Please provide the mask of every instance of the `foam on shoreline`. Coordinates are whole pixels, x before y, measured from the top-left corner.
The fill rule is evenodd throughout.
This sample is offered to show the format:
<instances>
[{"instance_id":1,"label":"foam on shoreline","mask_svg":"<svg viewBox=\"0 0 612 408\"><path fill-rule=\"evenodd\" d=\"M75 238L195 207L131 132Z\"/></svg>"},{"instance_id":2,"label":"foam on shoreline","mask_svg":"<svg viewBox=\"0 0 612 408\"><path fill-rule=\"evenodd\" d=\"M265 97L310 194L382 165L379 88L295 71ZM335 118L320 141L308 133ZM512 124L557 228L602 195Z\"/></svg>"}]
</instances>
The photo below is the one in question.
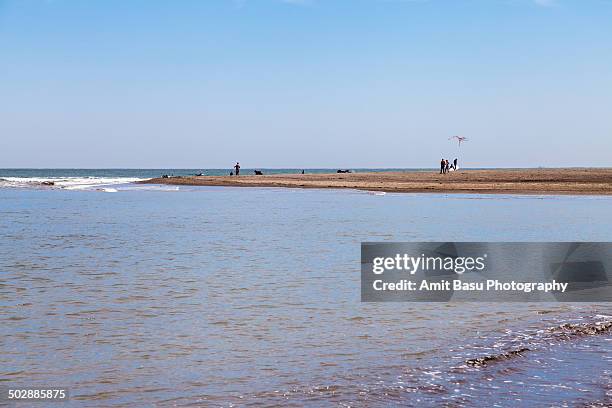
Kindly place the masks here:
<instances>
[{"instance_id":1,"label":"foam on shoreline","mask_svg":"<svg viewBox=\"0 0 612 408\"><path fill-rule=\"evenodd\" d=\"M113 186L132 183L144 180L140 178L120 177L113 178L107 177L4 177L0 179L0 187L17 188L59 188L69 190L104 190L105 186L107 191L112 189L107 186Z\"/></svg>"}]
</instances>

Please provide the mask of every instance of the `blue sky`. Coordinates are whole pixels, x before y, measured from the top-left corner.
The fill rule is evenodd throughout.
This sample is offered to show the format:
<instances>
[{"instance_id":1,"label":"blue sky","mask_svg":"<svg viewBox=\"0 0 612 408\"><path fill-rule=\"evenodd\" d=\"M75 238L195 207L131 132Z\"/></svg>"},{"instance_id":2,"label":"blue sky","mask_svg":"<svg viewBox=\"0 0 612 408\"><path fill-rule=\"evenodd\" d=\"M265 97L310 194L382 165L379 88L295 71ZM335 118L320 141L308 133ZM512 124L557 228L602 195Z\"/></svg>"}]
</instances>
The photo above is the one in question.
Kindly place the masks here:
<instances>
[{"instance_id":1,"label":"blue sky","mask_svg":"<svg viewBox=\"0 0 612 408\"><path fill-rule=\"evenodd\" d=\"M229 167L238 159L244 167L435 167L441 157L458 158L469 167L549 166L612 166L612 0L208 0L204 1L110 0L0 0L0 167ZM447 137L458 134L470 138L459 150Z\"/></svg>"}]
</instances>

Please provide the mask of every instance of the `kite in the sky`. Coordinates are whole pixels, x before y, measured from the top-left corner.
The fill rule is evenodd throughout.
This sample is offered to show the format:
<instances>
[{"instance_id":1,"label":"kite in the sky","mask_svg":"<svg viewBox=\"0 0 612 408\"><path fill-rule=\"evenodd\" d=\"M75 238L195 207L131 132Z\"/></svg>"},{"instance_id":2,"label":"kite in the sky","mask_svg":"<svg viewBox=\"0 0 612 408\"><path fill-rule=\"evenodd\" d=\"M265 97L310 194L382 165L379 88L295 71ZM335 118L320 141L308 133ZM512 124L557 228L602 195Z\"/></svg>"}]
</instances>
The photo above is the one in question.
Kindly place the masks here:
<instances>
[{"instance_id":1,"label":"kite in the sky","mask_svg":"<svg viewBox=\"0 0 612 408\"><path fill-rule=\"evenodd\" d=\"M456 139L458 142L459 148L461 145L461 143L468 140L468 138L464 136L453 136L449 138L449 140Z\"/></svg>"}]
</instances>

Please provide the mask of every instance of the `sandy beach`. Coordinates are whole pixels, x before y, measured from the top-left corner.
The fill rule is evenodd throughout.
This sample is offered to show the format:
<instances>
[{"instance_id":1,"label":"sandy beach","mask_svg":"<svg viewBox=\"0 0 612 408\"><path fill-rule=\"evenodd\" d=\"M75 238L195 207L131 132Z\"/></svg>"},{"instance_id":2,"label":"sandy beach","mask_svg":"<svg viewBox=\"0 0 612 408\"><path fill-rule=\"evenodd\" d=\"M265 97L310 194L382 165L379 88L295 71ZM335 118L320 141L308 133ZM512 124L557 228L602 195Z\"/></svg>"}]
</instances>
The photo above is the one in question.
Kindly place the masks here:
<instances>
[{"instance_id":1,"label":"sandy beach","mask_svg":"<svg viewBox=\"0 0 612 408\"><path fill-rule=\"evenodd\" d=\"M156 178L140 182L147 184L189 185L212 186L309 188L342 188L386 192L441 193L562 194L591 195L612 195L612 168L558 168L556 169L506 169L484 170L461 170L443 175L435 171L354 173L344 174L331 173L327 174L293 174L222 176L200 176Z\"/></svg>"}]
</instances>

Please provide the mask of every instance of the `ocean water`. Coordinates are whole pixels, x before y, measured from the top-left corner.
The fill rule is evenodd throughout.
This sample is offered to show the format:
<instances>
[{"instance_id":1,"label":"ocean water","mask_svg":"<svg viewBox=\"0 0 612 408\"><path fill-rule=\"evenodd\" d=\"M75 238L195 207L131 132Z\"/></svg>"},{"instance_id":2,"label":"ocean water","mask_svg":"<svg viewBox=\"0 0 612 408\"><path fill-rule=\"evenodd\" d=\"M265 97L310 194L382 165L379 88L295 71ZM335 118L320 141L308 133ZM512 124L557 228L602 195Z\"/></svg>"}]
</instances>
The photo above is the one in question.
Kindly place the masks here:
<instances>
[{"instance_id":1,"label":"ocean water","mask_svg":"<svg viewBox=\"0 0 612 408\"><path fill-rule=\"evenodd\" d=\"M21 169L0 169L0 188L58 188L78 190L97 190L109 192L115 192L114 186L157 177L164 175L183 176L195 175L200 173L211 176L228 175L234 168L224 169L35 169L23 168ZM309 174L334 173L337 169L320 168L314 169L273 169L257 168L265 174L299 174L304 170ZM431 171L431 169L420 169L416 168L406 169L399 168L379 169L361 169L357 168L350 171L361 172L404 171L408 172L423 171ZM255 169L249 168L241 168L241 175L253 175ZM53 186L44 185L43 182L54 182Z\"/></svg>"},{"instance_id":2,"label":"ocean water","mask_svg":"<svg viewBox=\"0 0 612 408\"><path fill-rule=\"evenodd\" d=\"M568 323L588 324L611 321L612 309L608 304L480 304L368 304L360 302L360 242L365 241L581 241L609 241L612 234L611 197L409 194L376 195L352 190L149 186L131 184L129 180L150 177L148 170L117 173L32 171L21 175L0 170L0 178L79 179L79 188L46 188L36 184L8 182L0 190L0 387L68 387L71 407L184 406L541 406L612 405L611 336L557 336L550 329ZM527 346L528 353L483 367L468 367L465 360L490 355L498 355ZM112 185L96 181L113 178Z\"/></svg>"}]
</instances>

